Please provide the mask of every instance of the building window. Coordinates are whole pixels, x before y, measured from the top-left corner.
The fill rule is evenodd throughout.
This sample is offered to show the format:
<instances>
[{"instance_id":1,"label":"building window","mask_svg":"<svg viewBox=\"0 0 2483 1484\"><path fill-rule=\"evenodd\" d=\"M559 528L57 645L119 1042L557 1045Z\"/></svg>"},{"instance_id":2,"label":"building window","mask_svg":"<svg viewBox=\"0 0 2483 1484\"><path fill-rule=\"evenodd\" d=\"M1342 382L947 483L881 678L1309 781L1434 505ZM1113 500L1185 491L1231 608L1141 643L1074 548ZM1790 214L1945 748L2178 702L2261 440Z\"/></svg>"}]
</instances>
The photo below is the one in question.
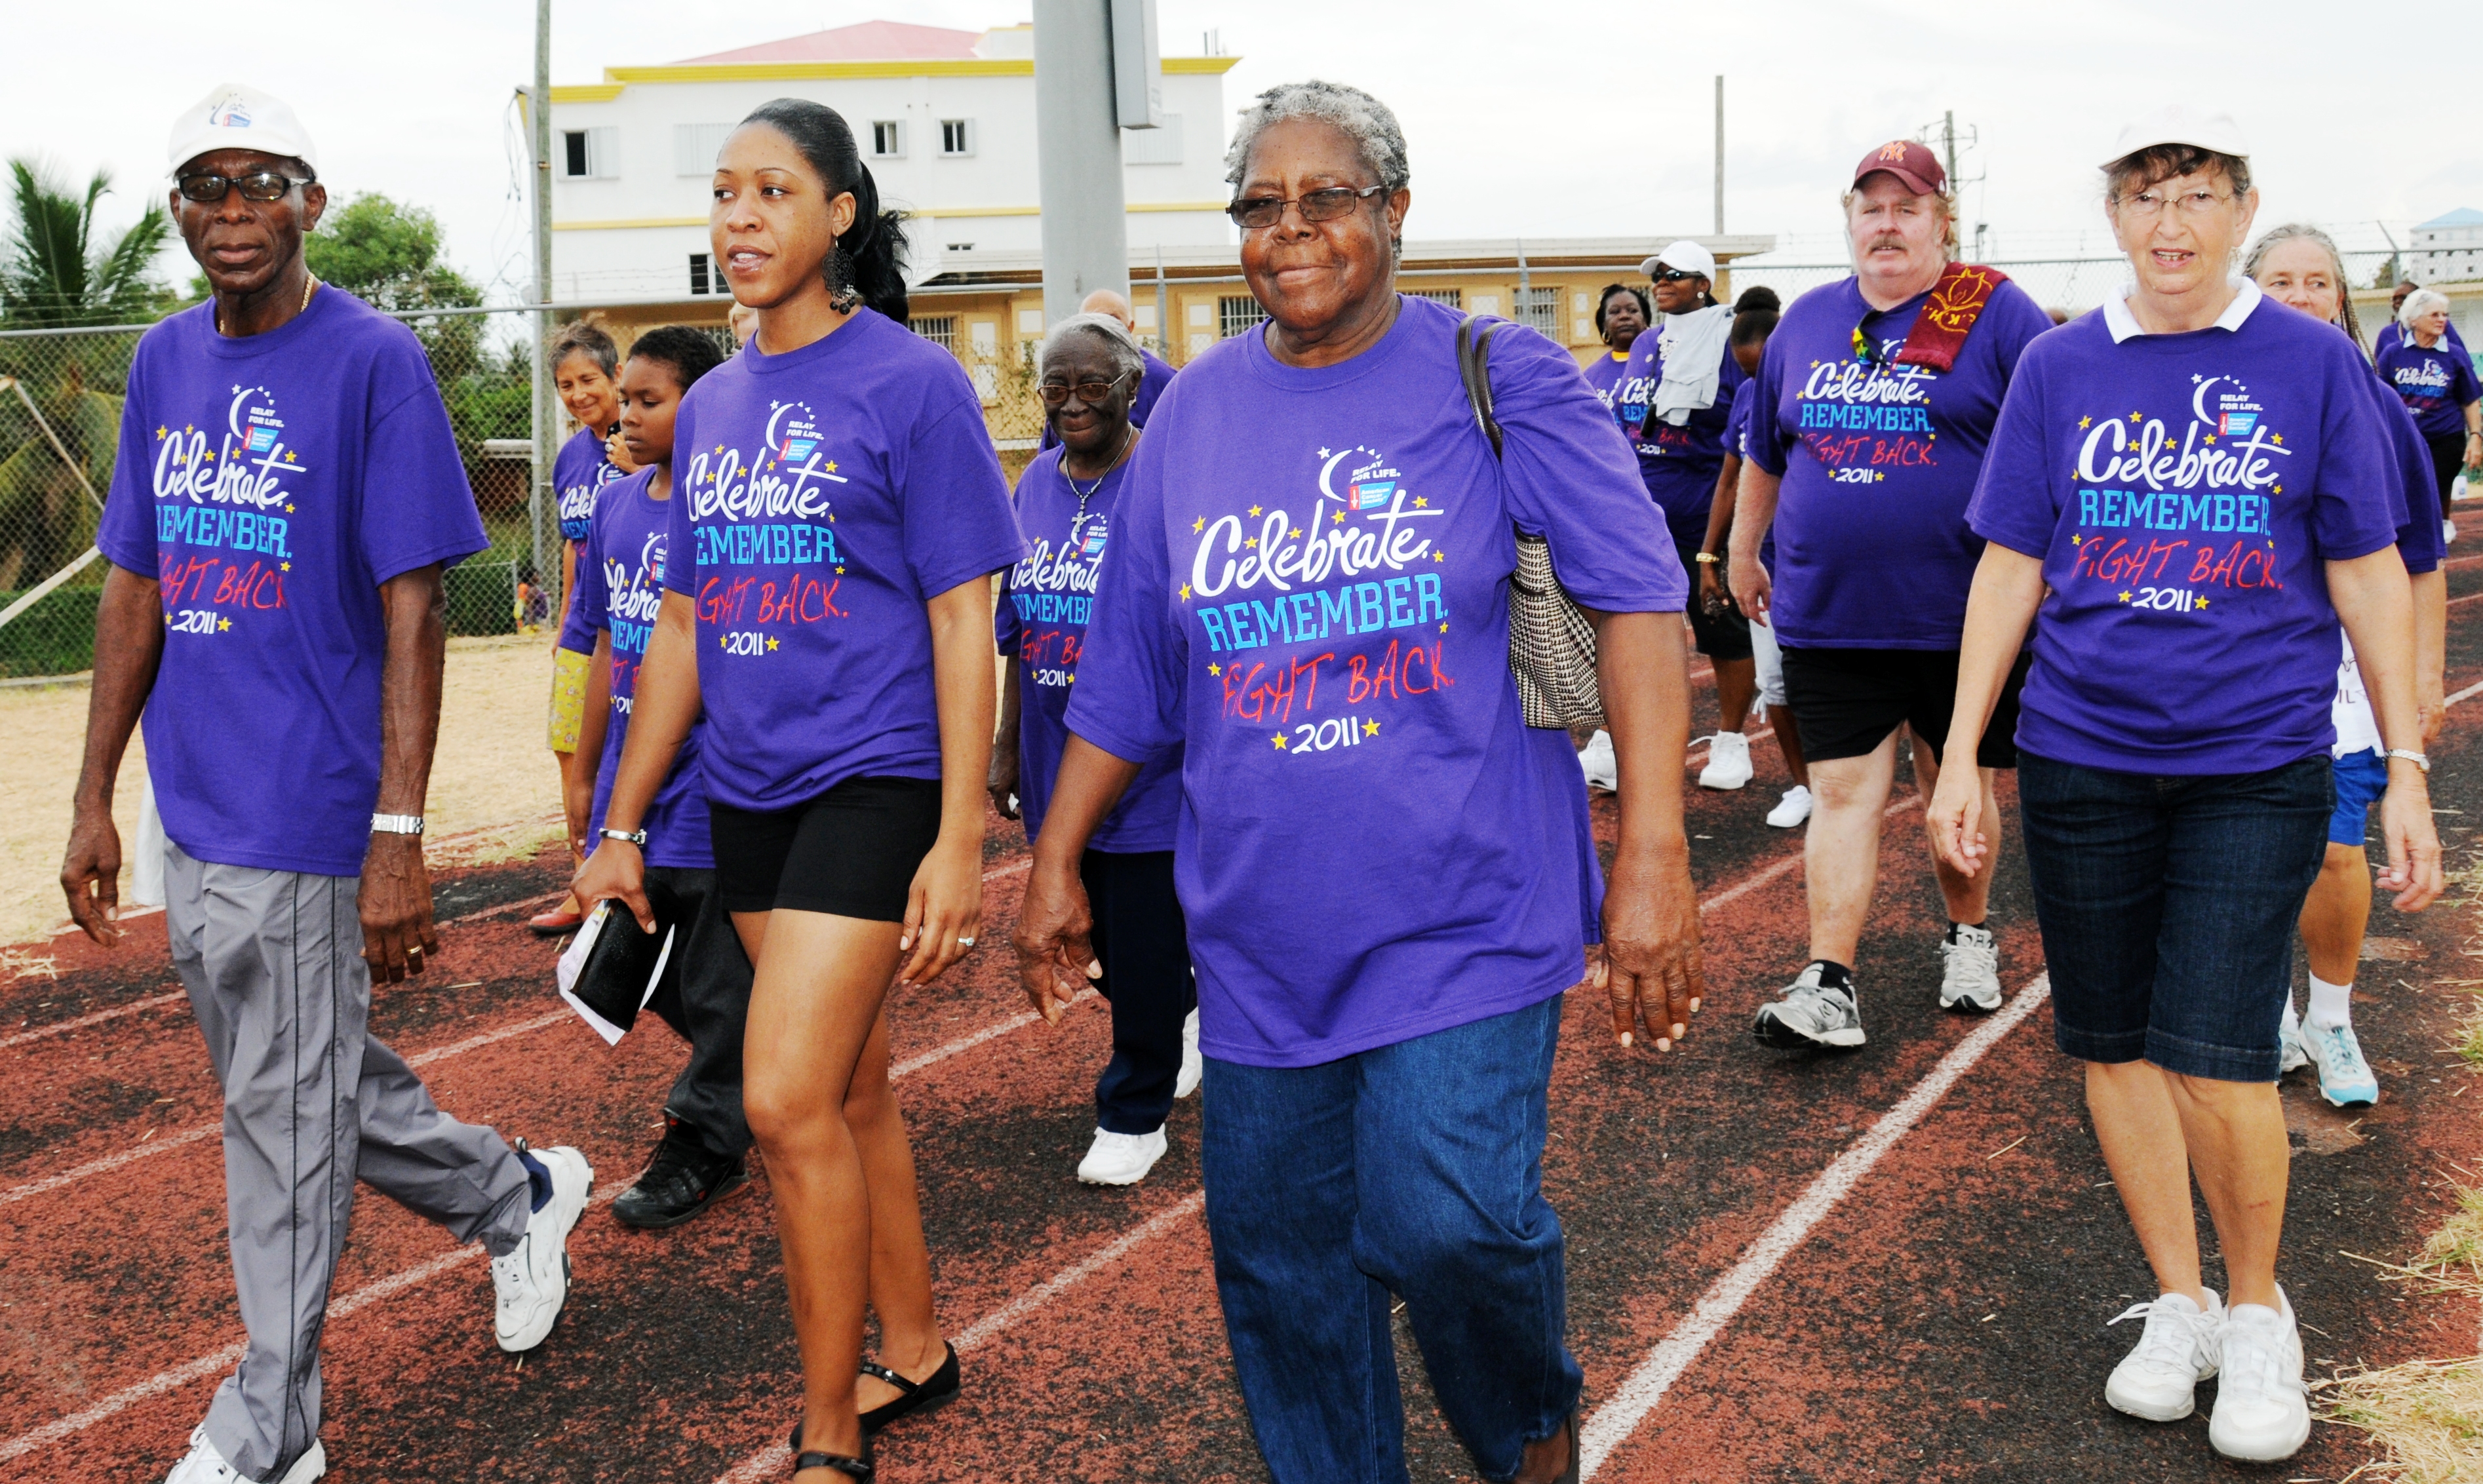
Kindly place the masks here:
<instances>
[{"instance_id":1,"label":"building window","mask_svg":"<svg viewBox=\"0 0 2483 1484\"><path fill-rule=\"evenodd\" d=\"M617 131L610 126L562 132L560 161L563 176L570 179L611 178L617 175Z\"/></svg>"},{"instance_id":2,"label":"building window","mask_svg":"<svg viewBox=\"0 0 2483 1484\"><path fill-rule=\"evenodd\" d=\"M904 133L902 120L878 120L871 124L873 156L881 158L895 158L904 156Z\"/></svg>"},{"instance_id":3,"label":"building window","mask_svg":"<svg viewBox=\"0 0 2483 1484\"><path fill-rule=\"evenodd\" d=\"M1535 329L1557 343L1565 343L1560 325L1559 289L1546 287L1542 288L1521 288L1516 291L1514 320Z\"/></svg>"},{"instance_id":4,"label":"building window","mask_svg":"<svg viewBox=\"0 0 2483 1484\"><path fill-rule=\"evenodd\" d=\"M677 176L707 177L713 173L723 143L735 126L732 123L705 123L701 124L676 124L673 130Z\"/></svg>"},{"instance_id":5,"label":"building window","mask_svg":"<svg viewBox=\"0 0 2483 1484\"><path fill-rule=\"evenodd\" d=\"M952 157L972 155L975 151L973 119L943 119L940 124L942 140L941 155Z\"/></svg>"},{"instance_id":6,"label":"building window","mask_svg":"<svg viewBox=\"0 0 2483 1484\"><path fill-rule=\"evenodd\" d=\"M973 252L975 244L968 240L967 242L951 242L945 244L945 250L948 252Z\"/></svg>"},{"instance_id":7,"label":"building window","mask_svg":"<svg viewBox=\"0 0 2483 1484\"><path fill-rule=\"evenodd\" d=\"M1183 163L1184 140L1181 114L1162 114L1160 126L1150 129L1121 130L1124 163L1131 165L1178 165Z\"/></svg>"},{"instance_id":8,"label":"building window","mask_svg":"<svg viewBox=\"0 0 2483 1484\"><path fill-rule=\"evenodd\" d=\"M1428 300L1455 308L1462 308L1462 290L1458 288L1408 290L1409 297Z\"/></svg>"},{"instance_id":9,"label":"building window","mask_svg":"<svg viewBox=\"0 0 2483 1484\"><path fill-rule=\"evenodd\" d=\"M915 333L953 353L955 349L955 318L951 316L912 318L908 326Z\"/></svg>"},{"instance_id":10,"label":"building window","mask_svg":"<svg viewBox=\"0 0 2483 1484\"><path fill-rule=\"evenodd\" d=\"M689 269L689 291L693 296L729 295L731 291L721 265L712 263L708 253L693 253L688 255Z\"/></svg>"},{"instance_id":11,"label":"building window","mask_svg":"<svg viewBox=\"0 0 2483 1484\"><path fill-rule=\"evenodd\" d=\"M1246 296L1224 296L1217 299L1219 337L1229 338L1240 334L1266 321L1268 314L1255 298Z\"/></svg>"}]
</instances>

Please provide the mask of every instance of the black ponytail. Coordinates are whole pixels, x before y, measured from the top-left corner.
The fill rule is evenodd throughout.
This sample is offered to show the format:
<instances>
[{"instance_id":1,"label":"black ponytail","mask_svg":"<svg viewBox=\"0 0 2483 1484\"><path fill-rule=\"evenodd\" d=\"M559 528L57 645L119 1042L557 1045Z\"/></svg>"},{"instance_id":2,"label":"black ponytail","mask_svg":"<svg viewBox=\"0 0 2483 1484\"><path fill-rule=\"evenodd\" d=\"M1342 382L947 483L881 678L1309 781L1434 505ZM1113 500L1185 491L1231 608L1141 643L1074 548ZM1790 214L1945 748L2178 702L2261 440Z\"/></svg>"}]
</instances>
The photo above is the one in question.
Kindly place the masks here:
<instances>
[{"instance_id":1,"label":"black ponytail","mask_svg":"<svg viewBox=\"0 0 2483 1484\"><path fill-rule=\"evenodd\" d=\"M852 193L857 206L854 225L839 239L824 270L831 289L853 298L901 324L908 318L908 296L904 275L908 250L901 212L882 209L873 177L862 159L851 127L836 110L808 99L779 98L761 105L745 118L743 124L761 123L783 134L821 176L831 201L837 194Z\"/></svg>"}]
</instances>

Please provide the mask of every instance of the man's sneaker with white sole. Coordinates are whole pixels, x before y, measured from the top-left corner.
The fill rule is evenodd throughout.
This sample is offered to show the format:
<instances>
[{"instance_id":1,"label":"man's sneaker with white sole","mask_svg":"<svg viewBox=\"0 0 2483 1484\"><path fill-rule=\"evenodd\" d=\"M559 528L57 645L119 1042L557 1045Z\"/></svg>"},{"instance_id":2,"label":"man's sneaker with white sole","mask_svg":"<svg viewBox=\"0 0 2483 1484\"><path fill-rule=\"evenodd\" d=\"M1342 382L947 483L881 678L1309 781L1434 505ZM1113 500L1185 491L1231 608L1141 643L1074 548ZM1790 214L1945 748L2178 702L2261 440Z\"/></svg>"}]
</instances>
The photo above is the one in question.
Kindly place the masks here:
<instances>
[{"instance_id":1,"label":"man's sneaker with white sole","mask_svg":"<svg viewBox=\"0 0 2483 1484\"><path fill-rule=\"evenodd\" d=\"M1721 731L1710 738L1710 756L1698 779L1699 787L1727 791L1740 789L1749 782L1753 775L1747 736L1738 732Z\"/></svg>"},{"instance_id":2,"label":"man's sneaker with white sole","mask_svg":"<svg viewBox=\"0 0 2483 1484\"><path fill-rule=\"evenodd\" d=\"M1814 961L1787 988L1783 998L1761 1007L1752 1025L1755 1038L1771 1047L1789 1049L1819 1047L1842 1049L1859 1047L1866 1040L1859 1020L1856 987L1842 988L1822 984L1823 964Z\"/></svg>"},{"instance_id":3,"label":"man's sneaker with white sole","mask_svg":"<svg viewBox=\"0 0 2483 1484\"><path fill-rule=\"evenodd\" d=\"M1176 1100L1187 1099L1196 1092L1203 1077L1203 1061L1199 1047L1199 1012L1193 1007L1185 1020L1182 1032L1182 1056L1174 1093Z\"/></svg>"},{"instance_id":4,"label":"man's sneaker with white sole","mask_svg":"<svg viewBox=\"0 0 2483 1484\"><path fill-rule=\"evenodd\" d=\"M1099 1127L1089 1151L1077 1169L1078 1179L1088 1184L1123 1186L1140 1182L1167 1150L1167 1139L1161 1127L1143 1135L1120 1134Z\"/></svg>"},{"instance_id":5,"label":"man's sneaker with white sole","mask_svg":"<svg viewBox=\"0 0 2483 1484\"><path fill-rule=\"evenodd\" d=\"M550 1176L550 1198L531 1212L524 1233L513 1251L491 1261L495 1293L495 1338L502 1350L519 1354L541 1344L552 1329L565 1301L570 1272L565 1241L584 1211L592 1188L593 1169L581 1152L566 1145L534 1152L520 1141L518 1148L540 1163Z\"/></svg>"},{"instance_id":6,"label":"man's sneaker with white sole","mask_svg":"<svg viewBox=\"0 0 2483 1484\"><path fill-rule=\"evenodd\" d=\"M1586 782L1591 786L1609 792L1617 791L1616 755L1609 731L1598 729L1578 755Z\"/></svg>"},{"instance_id":7,"label":"man's sneaker with white sole","mask_svg":"<svg viewBox=\"0 0 2483 1484\"><path fill-rule=\"evenodd\" d=\"M2309 1064L2309 1059L2303 1042L2302 1028L2289 1005L2280 1032L2280 1077Z\"/></svg>"},{"instance_id":8,"label":"man's sneaker with white sole","mask_svg":"<svg viewBox=\"0 0 2483 1484\"><path fill-rule=\"evenodd\" d=\"M2280 1286L2278 1308L2238 1304L2228 1309L2223 1325L2220 1385L2209 1425L2209 1441L2216 1453L2253 1463L2288 1459L2308 1442L2311 1425L2303 1378L2304 1357L2294 1312Z\"/></svg>"},{"instance_id":9,"label":"man's sneaker with white sole","mask_svg":"<svg viewBox=\"0 0 2483 1484\"><path fill-rule=\"evenodd\" d=\"M2175 1421L2193 1415L2196 1385L2218 1374L2221 1332L2228 1312L2215 1291L2209 1288L2205 1310L2183 1294L2166 1292L2150 1303L2138 1304L2109 1322L2107 1326L2141 1317L2146 1322L2138 1344L2114 1369L2106 1385L2106 1400L2117 1411L2153 1421Z\"/></svg>"},{"instance_id":10,"label":"man's sneaker with white sole","mask_svg":"<svg viewBox=\"0 0 2483 1484\"><path fill-rule=\"evenodd\" d=\"M2299 1042L2305 1060L2316 1070L2322 1098L2336 1107L2369 1106L2376 1103L2379 1091L2374 1073L2363 1056L2350 1023L2330 1027L2306 1022L2299 1028Z\"/></svg>"},{"instance_id":11,"label":"man's sneaker with white sole","mask_svg":"<svg viewBox=\"0 0 2483 1484\"><path fill-rule=\"evenodd\" d=\"M1791 829L1802 825L1810 817L1813 808L1813 796L1806 786L1798 783L1784 792L1778 803L1765 817L1765 824L1781 829Z\"/></svg>"},{"instance_id":12,"label":"man's sneaker with white sole","mask_svg":"<svg viewBox=\"0 0 2483 1484\"><path fill-rule=\"evenodd\" d=\"M1939 1002L1941 1009L1988 1013L2000 1007L2004 995L1997 972L1996 937L1984 927L1955 923L1940 944L1944 965Z\"/></svg>"},{"instance_id":13,"label":"man's sneaker with white sole","mask_svg":"<svg viewBox=\"0 0 2483 1484\"><path fill-rule=\"evenodd\" d=\"M256 1484L227 1462L208 1440L203 1423L189 1436L191 1450L167 1475L164 1484ZM296 1460L291 1467L268 1484L311 1484L327 1472L323 1444L314 1438L309 1448Z\"/></svg>"}]
</instances>

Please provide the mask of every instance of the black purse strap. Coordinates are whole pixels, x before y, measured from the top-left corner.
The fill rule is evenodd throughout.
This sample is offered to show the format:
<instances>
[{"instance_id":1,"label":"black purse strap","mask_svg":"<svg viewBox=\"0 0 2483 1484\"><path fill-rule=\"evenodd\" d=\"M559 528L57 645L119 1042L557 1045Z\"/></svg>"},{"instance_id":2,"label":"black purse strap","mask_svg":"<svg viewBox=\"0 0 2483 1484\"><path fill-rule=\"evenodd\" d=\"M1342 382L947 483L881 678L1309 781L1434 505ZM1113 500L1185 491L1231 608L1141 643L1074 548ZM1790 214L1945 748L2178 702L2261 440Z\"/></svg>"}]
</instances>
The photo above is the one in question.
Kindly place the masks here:
<instances>
[{"instance_id":1,"label":"black purse strap","mask_svg":"<svg viewBox=\"0 0 2483 1484\"><path fill-rule=\"evenodd\" d=\"M1461 381L1479 427L1489 442L1497 460L1503 453L1503 432L1493 416L1492 398L1487 368L1488 349L1491 338L1504 322L1469 317L1458 325L1456 344Z\"/></svg>"}]
</instances>

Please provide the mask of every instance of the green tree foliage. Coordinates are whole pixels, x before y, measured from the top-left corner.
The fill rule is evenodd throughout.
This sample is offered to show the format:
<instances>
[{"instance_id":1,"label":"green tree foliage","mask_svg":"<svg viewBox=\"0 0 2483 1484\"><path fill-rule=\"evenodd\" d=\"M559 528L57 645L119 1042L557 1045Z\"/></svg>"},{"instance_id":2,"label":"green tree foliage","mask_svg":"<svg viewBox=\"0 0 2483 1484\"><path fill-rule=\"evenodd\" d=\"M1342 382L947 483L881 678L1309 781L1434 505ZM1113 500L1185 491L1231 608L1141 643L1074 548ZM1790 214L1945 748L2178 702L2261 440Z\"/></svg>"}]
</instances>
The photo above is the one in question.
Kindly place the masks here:
<instances>
[{"instance_id":1,"label":"green tree foliage","mask_svg":"<svg viewBox=\"0 0 2483 1484\"><path fill-rule=\"evenodd\" d=\"M13 329L142 323L158 317L171 304L151 266L174 235L166 205L150 202L136 223L117 234L97 237L94 219L99 200L112 189L109 171L95 171L81 194L70 190L40 161L12 159L11 218L5 242L0 242L0 322Z\"/></svg>"},{"instance_id":2,"label":"green tree foliage","mask_svg":"<svg viewBox=\"0 0 2483 1484\"><path fill-rule=\"evenodd\" d=\"M483 303L479 290L441 259L442 232L434 215L425 208L400 205L383 194L359 195L328 213L317 230L305 241L306 259L313 275L385 310L474 306Z\"/></svg>"}]
</instances>

